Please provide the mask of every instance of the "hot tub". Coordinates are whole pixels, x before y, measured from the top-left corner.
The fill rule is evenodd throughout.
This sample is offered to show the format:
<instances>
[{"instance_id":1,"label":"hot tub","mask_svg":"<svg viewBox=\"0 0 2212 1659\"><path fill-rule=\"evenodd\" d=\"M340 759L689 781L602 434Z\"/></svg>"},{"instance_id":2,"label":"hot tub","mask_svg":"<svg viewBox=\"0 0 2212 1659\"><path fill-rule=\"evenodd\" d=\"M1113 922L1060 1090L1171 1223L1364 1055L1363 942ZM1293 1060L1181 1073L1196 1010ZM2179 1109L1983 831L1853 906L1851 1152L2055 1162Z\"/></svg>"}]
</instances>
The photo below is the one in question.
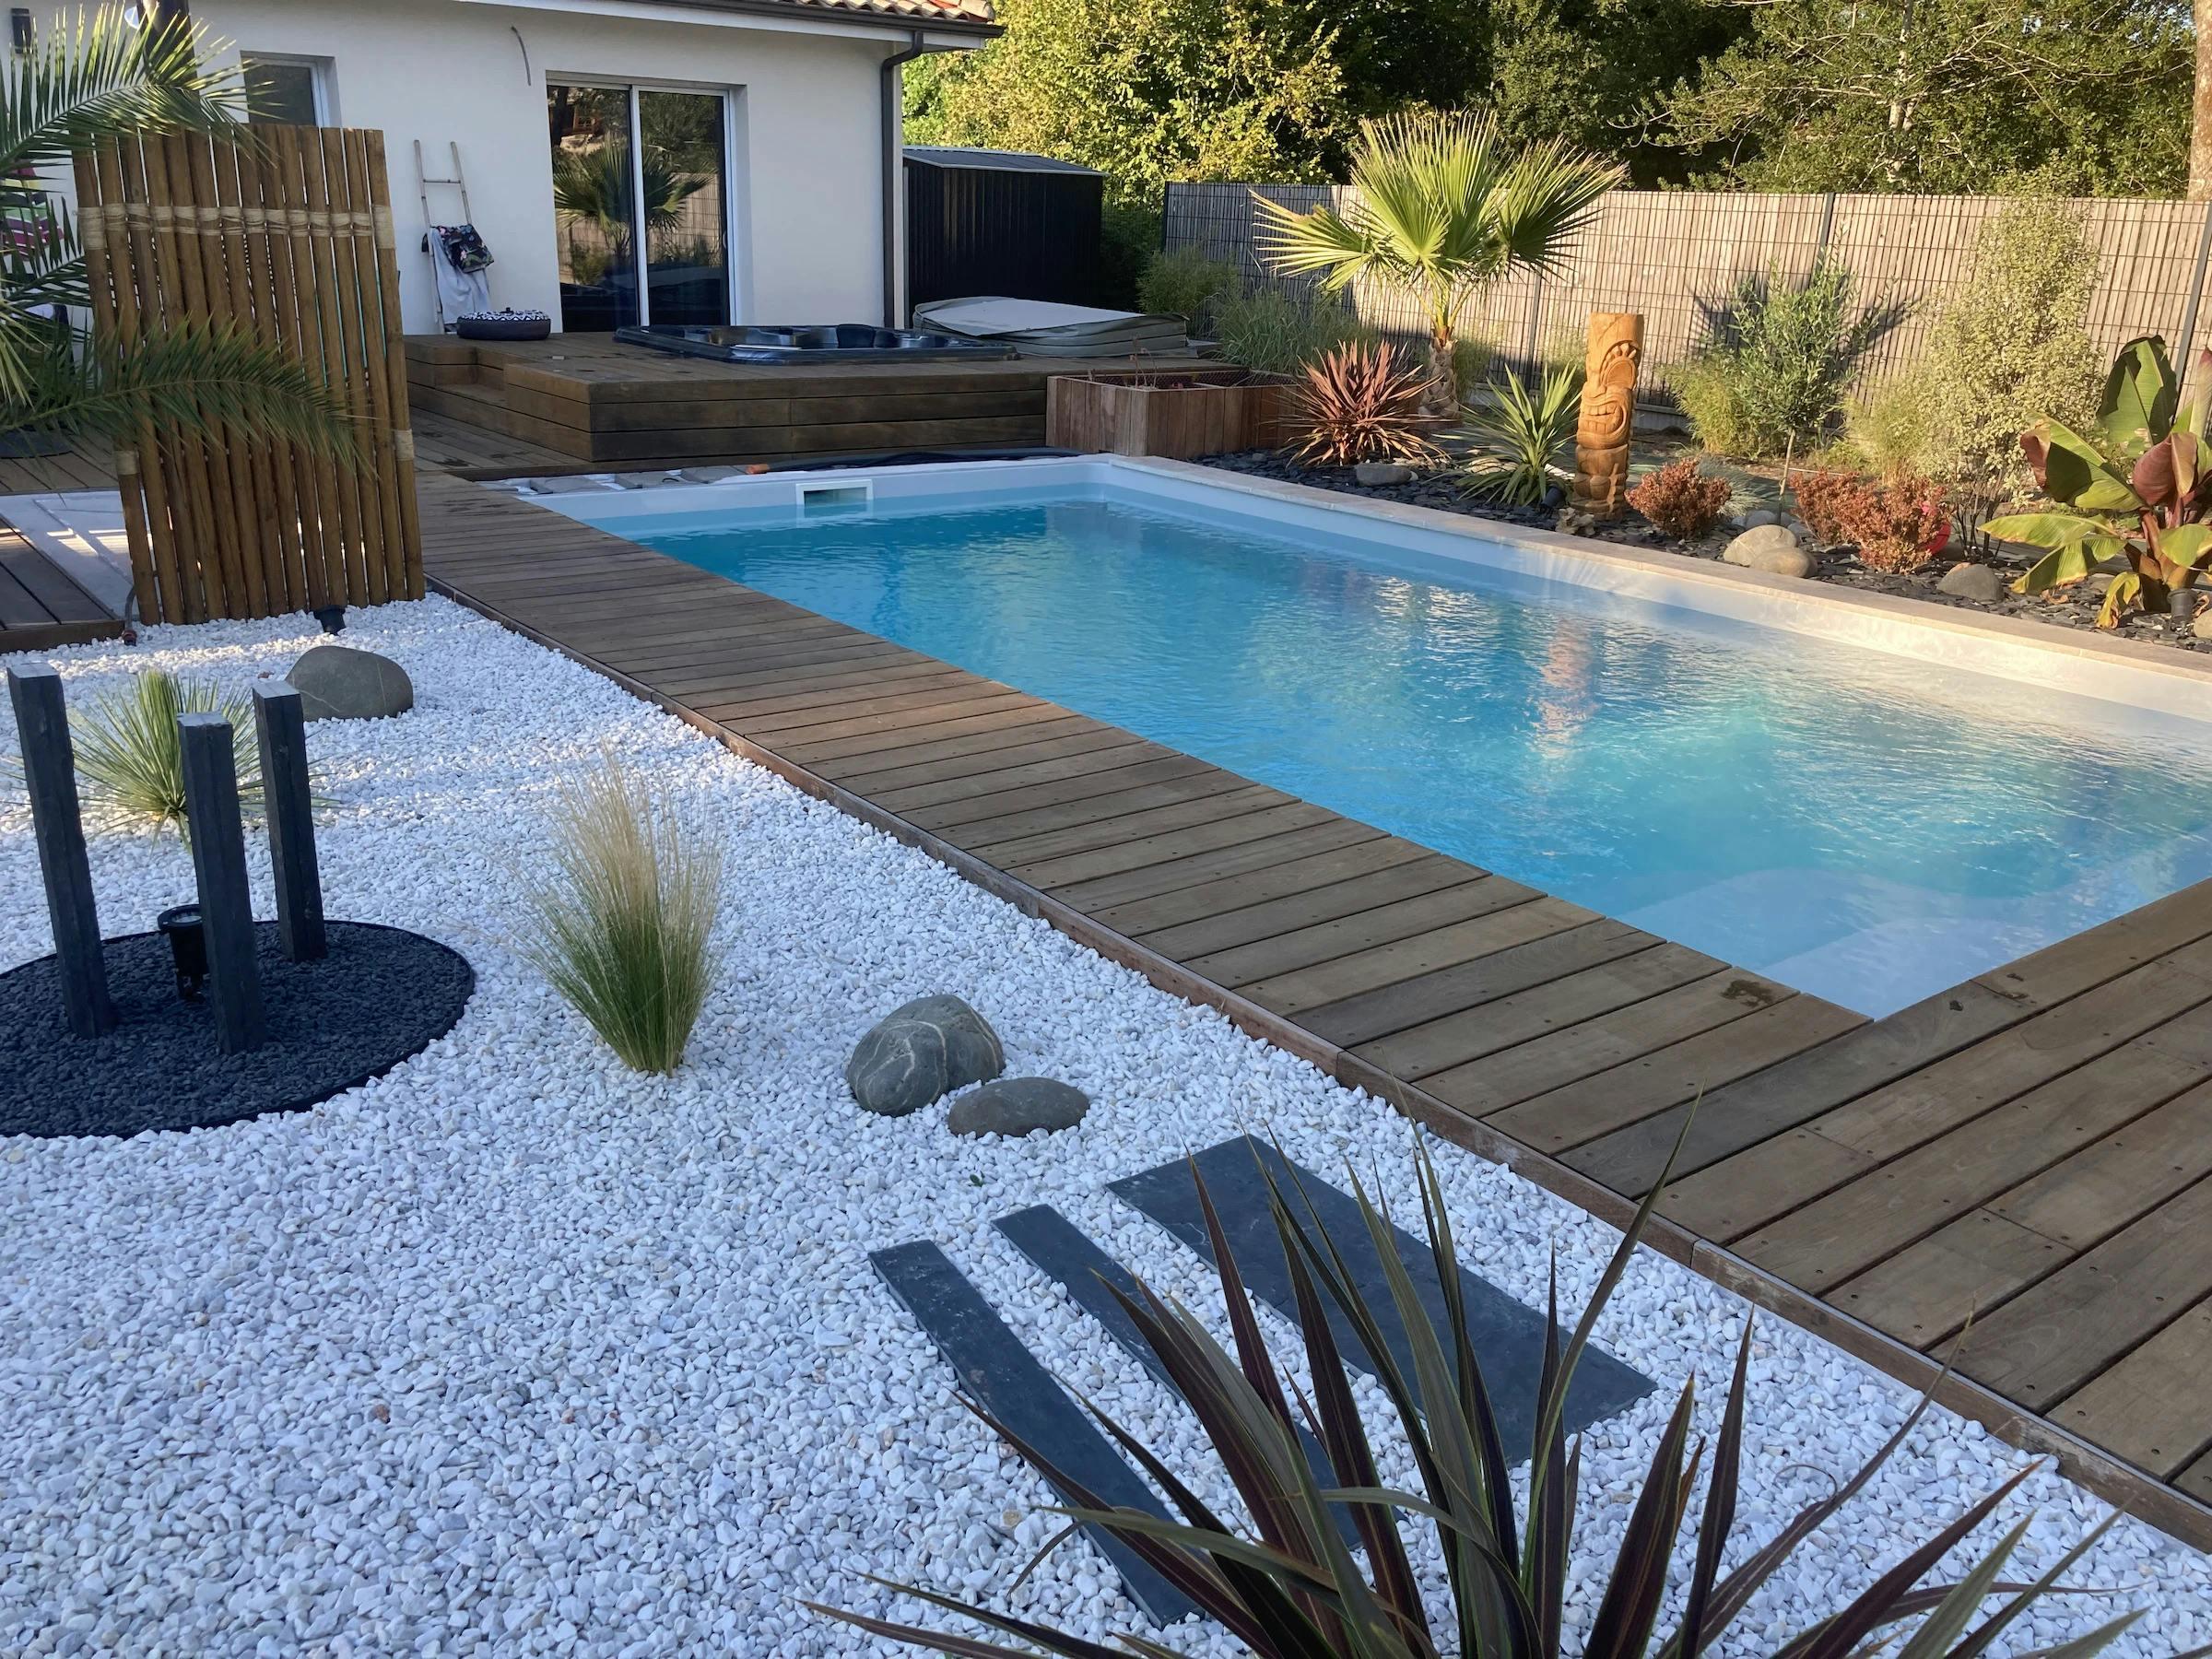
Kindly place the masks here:
<instances>
[{"instance_id":1,"label":"hot tub","mask_svg":"<svg viewBox=\"0 0 2212 1659\"><path fill-rule=\"evenodd\" d=\"M615 339L661 351L730 362L766 364L826 360L928 360L940 359L1000 360L1017 356L1012 347L941 333L888 329L868 324L843 324L818 325L704 325L673 324L628 325L616 330Z\"/></svg>"}]
</instances>

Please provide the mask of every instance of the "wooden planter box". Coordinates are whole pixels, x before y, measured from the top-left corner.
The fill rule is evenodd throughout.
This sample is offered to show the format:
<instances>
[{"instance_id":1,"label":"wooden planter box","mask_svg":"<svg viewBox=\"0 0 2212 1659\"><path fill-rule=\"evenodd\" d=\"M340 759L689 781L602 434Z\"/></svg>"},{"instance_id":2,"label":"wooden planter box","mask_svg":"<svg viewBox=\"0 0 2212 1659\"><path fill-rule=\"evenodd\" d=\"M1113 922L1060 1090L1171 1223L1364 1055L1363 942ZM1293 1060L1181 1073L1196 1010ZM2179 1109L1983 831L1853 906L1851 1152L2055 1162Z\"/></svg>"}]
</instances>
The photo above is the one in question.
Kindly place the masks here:
<instances>
[{"instance_id":1,"label":"wooden planter box","mask_svg":"<svg viewBox=\"0 0 2212 1659\"><path fill-rule=\"evenodd\" d=\"M1137 373L1055 377L1047 383L1047 445L1083 452L1181 459L1278 445L1287 438L1288 379L1226 369L1151 375Z\"/></svg>"}]
</instances>

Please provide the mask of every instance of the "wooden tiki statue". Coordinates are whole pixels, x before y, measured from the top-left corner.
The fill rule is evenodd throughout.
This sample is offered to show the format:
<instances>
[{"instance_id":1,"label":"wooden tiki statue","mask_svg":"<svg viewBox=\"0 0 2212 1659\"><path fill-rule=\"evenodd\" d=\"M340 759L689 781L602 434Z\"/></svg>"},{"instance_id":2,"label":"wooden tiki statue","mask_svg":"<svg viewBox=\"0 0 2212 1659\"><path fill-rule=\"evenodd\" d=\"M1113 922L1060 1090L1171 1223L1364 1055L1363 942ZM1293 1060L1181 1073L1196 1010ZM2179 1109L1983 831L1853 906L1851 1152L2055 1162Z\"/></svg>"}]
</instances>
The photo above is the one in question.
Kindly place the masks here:
<instances>
[{"instance_id":1,"label":"wooden tiki statue","mask_svg":"<svg viewBox=\"0 0 2212 1659\"><path fill-rule=\"evenodd\" d=\"M1576 436L1576 470L1571 490L1577 505L1608 517L1615 511L1627 486L1637 382L1642 348L1643 319L1640 313L1592 313L1588 329L1584 383Z\"/></svg>"}]
</instances>

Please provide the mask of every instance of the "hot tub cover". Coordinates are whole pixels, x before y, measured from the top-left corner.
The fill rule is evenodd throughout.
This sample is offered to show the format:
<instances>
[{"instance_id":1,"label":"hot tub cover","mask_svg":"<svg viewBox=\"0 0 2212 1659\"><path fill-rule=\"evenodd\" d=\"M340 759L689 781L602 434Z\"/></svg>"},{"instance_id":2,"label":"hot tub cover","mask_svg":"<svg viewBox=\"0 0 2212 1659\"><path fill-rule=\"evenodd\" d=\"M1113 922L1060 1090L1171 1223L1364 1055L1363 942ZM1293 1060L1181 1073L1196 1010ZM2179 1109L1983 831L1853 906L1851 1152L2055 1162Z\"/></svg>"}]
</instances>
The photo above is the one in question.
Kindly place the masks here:
<instances>
[{"instance_id":1,"label":"hot tub cover","mask_svg":"<svg viewBox=\"0 0 2212 1659\"><path fill-rule=\"evenodd\" d=\"M1138 355L1184 355L1189 351L1186 320L1171 314L1141 313L1002 297L972 297L928 302L914 309L917 325L971 337L992 339L1012 346L1023 356L1081 358L1123 358Z\"/></svg>"}]
</instances>

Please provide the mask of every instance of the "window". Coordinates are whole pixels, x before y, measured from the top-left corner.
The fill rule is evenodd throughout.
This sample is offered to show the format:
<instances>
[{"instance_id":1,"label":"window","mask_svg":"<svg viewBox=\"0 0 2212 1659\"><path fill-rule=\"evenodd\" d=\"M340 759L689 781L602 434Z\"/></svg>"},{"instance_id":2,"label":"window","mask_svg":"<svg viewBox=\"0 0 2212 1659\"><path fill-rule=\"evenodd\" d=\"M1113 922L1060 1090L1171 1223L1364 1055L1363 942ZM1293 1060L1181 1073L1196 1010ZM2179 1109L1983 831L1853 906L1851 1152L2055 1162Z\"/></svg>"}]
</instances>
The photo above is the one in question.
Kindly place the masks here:
<instances>
[{"instance_id":1,"label":"window","mask_svg":"<svg viewBox=\"0 0 2212 1659\"><path fill-rule=\"evenodd\" d=\"M573 332L606 331L634 323L721 324L731 320L726 135L729 104L723 93L551 82L547 94L563 330Z\"/></svg>"},{"instance_id":2,"label":"window","mask_svg":"<svg viewBox=\"0 0 2212 1659\"><path fill-rule=\"evenodd\" d=\"M333 120L329 93L330 67L328 60L246 53L240 58L251 123L268 124L328 125Z\"/></svg>"},{"instance_id":3,"label":"window","mask_svg":"<svg viewBox=\"0 0 2212 1659\"><path fill-rule=\"evenodd\" d=\"M18 6L12 8L10 14L10 37L12 49L18 53L30 52L35 46L35 35L33 16L29 7Z\"/></svg>"}]
</instances>

